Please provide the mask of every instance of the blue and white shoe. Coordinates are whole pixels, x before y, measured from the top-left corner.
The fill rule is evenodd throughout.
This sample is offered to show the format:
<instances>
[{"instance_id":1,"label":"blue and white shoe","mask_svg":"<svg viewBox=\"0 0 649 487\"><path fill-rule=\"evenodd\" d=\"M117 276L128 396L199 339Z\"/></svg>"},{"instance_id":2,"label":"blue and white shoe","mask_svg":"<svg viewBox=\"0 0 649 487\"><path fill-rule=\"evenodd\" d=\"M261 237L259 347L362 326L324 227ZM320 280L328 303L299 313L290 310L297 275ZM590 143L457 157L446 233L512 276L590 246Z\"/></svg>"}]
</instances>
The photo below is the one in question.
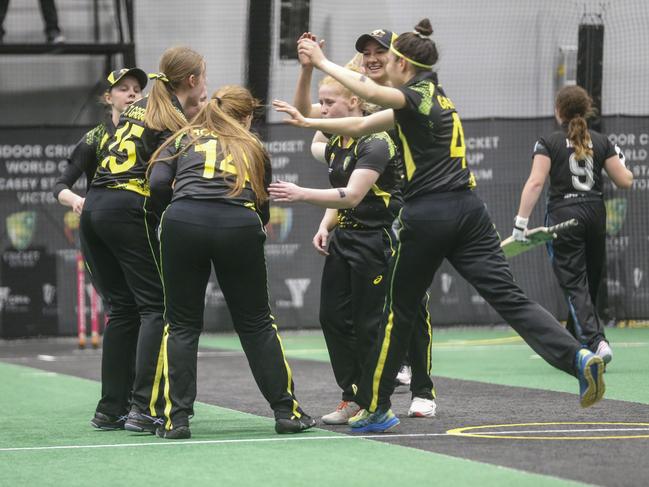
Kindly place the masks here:
<instances>
[{"instance_id":1,"label":"blue and white shoe","mask_svg":"<svg viewBox=\"0 0 649 487\"><path fill-rule=\"evenodd\" d=\"M603 379L603 375L605 368L604 360L600 357L586 349L580 349L577 353L575 359L576 363L577 377L579 381L580 391L580 405L585 408L591 406L603 398L605 391L605 385Z\"/></svg>"},{"instance_id":2,"label":"blue and white shoe","mask_svg":"<svg viewBox=\"0 0 649 487\"><path fill-rule=\"evenodd\" d=\"M364 409L362 409L358 414L351 418L350 418L348 423L351 427L351 432L354 433L375 432L382 433L398 425L400 421L397 416L393 413L391 409L377 409L375 412L371 413Z\"/></svg>"}]
</instances>

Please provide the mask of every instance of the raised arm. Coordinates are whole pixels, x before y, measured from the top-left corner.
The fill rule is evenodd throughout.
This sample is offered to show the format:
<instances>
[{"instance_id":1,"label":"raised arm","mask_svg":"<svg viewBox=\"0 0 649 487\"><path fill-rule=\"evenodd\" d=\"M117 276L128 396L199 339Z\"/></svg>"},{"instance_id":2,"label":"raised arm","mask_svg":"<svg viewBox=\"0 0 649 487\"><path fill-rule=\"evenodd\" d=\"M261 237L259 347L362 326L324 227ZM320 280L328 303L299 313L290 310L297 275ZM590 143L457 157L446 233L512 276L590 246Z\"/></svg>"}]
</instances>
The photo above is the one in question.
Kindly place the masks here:
<instances>
[{"instance_id":1,"label":"raised arm","mask_svg":"<svg viewBox=\"0 0 649 487\"><path fill-rule=\"evenodd\" d=\"M312 104L310 94L313 69L314 67L309 56L304 55L300 55L298 51L298 57L301 67L298 77L293 103L294 105L302 115L312 118L320 118L320 104ZM309 39L317 43L316 37L311 32L306 32L298 39L298 43L304 39ZM320 41L318 45L323 45L324 41Z\"/></svg>"},{"instance_id":2,"label":"raised arm","mask_svg":"<svg viewBox=\"0 0 649 487\"><path fill-rule=\"evenodd\" d=\"M320 104L311 104L310 89L311 81L312 77L313 67L308 67L301 66L293 102L296 108L305 116L312 118L318 118L320 115Z\"/></svg>"},{"instance_id":3,"label":"raised arm","mask_svg":"<svg viewBox=\"0 0 649 487\"><path fill-rule=\"evenodd\" d=\"M367 101L384 107L398 109L402 108L406 105L406 101L405 97L401 91L395 88L381 86L374 82L365 75L349 70L330 61L323 54L319 44L309 39L303 39L299 41L298 52L300 56L308 56L311 60L312 64L322 71L334 78L355 94Z\"/></svg>"},{"instance_id":4,"label":"raised arm","mask_svg":"<svg viewBox=\"0 0 649 487\"><path fill-rule=\"evenodd\" d=\"M304 118L296 108L285 102L278 100L273 100L273 106L276 111L285 113L292 118L284 120L291 125L319 130L323 132L357 138L363 135L366 135L387 130L394 126L394 112L391 110L384 110L365 117L352 117L320 119Z\"/></svg>"}]
</instances>

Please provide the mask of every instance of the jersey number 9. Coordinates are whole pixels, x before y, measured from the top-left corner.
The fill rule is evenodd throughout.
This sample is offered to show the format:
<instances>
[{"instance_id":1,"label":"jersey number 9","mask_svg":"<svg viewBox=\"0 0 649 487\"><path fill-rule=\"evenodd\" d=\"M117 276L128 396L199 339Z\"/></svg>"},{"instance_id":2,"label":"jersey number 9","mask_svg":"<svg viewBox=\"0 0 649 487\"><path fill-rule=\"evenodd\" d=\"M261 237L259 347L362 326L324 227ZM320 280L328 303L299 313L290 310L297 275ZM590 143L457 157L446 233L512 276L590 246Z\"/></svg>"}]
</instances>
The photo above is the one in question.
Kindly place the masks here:
<instances>
[{"instance_id":1,"label":"jersey number 9","mask_svg":"<svg viewBox=\"0 0 649 487\"><path fill-rule=\"evenodd\" d=\"M569 162L569 166L572 177L572 184L575 189L579 191L590 191L594 185L594 166L592 157L587 156L581 161L579 161L575 158L574 153L570 155ZM583 163L583 166L579 163Z\"/></svg>"}]
</instances>

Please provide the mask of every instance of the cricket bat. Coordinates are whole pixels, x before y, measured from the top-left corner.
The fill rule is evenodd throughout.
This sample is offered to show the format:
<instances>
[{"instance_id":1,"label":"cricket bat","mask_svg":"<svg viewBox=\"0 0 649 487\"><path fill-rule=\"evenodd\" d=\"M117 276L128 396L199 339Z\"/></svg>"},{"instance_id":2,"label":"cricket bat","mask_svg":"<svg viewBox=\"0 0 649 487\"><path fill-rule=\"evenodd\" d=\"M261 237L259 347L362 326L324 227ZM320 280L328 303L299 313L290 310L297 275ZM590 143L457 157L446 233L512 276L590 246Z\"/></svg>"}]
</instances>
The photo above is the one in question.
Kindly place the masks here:
<instances>
[{"instance_id":1,"label":"cricket bat","mask_svg":"<svg viewBox=\"0 0 649 487\"><path fill-rule=\"evenodd\" d=\"M501 247L506 257L510 258L528 251L555 238L560 233L578 225L577 220L571 219L550 227L538 227L528 230L525 235L528 240L527 242L516 241L511 236L501 242Z\"/></svg>"}]
</instances>

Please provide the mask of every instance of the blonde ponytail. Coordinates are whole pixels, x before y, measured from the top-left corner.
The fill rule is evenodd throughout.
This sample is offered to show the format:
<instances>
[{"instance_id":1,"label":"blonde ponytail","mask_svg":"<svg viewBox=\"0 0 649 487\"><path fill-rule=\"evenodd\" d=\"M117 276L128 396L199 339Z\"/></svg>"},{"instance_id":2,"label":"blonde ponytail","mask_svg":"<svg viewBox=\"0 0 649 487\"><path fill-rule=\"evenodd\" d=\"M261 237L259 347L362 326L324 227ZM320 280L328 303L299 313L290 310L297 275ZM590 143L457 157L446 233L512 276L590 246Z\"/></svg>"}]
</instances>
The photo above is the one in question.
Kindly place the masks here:
<instances>
[{"instance_id":1,"label":"blonde ponytail","mask_svg":"<svg viewBox=\"0 0 649 487\"><path fill-rule=\"evenodd\" d=\"M204 58L192 49L185 47L173 47L164 52L160 61L160 73L152 76L155 80L153 87L148 97L145 119L145 126L156 131L162 131L167 130L176 131L188 124L184 115L172 102L172 97L174 93L190 75L201 76L205 68Z\"/></svg>"}]
</instances>

